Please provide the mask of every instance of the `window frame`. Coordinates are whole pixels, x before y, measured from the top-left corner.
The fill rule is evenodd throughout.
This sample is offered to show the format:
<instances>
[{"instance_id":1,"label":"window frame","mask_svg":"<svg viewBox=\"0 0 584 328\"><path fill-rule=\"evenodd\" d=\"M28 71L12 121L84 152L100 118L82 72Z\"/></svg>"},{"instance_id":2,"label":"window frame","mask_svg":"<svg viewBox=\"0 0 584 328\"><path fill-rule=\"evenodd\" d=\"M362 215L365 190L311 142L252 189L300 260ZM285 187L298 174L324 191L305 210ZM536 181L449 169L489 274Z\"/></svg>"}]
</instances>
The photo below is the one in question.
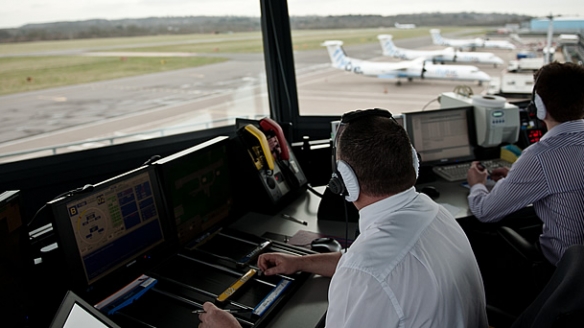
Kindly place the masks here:
<instances>
[{"instance_id":1,"label":"window frame","mask_svg":"<svg viewBox=\"0 0 584 328\"><path fill-rule=\"evenodd\" d=\"M281 123L292 123L292 142L302 141L303 136L309 136L311 140L330 139L330 121L341 119L340 116L300 116L294 61L290 22L287 0L260 0L261 12L261 25L264 47L264 58L266 65L266 78L268 86L268 95L270 106L270 114L272 118Z\"/></svg>"}]
</instances>

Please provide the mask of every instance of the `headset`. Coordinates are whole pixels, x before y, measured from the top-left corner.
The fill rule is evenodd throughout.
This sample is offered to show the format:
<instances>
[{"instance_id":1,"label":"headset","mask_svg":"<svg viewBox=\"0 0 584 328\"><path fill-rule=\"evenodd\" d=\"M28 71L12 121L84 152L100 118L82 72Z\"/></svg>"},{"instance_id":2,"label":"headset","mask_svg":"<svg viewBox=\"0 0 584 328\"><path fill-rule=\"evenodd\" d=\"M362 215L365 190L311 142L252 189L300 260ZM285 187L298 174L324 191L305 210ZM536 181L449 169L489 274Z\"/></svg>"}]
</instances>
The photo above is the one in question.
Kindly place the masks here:
<instances>
[{"instance_id":1,"label":"headset","mask_svg":"<svg viewBox=\"0 0 584 328\"><path fill-rule=\"evenodd\" d=\"M332 153L332 176L329 182L328 187L332 193L344 196L346 201L353 202L359 198L360 188L357 177L352 168L349 164L342 160L336 160L337 140L333 140ZM338 130L344 124L349 124L365 117L375 116L388 118L397 123L390 112L384 109L376 108L371 109L357 110L346 113L342 115ZM418 177L419 161L416 151L412 145L412 152L413 164L417 178ZM337 129L335 139L339 138L340 133Z\"/></svg>"},{"instance_id":2,"label":"headset","mask_svg":"<svg viewBox=\"0 0 584 328\"><path fill-rule=\"evenodd\" d=\"M535 116L540 120L544 120L547 115L547 110L545 105L542 99L536 91L536 86L537 88L539 78L543 72L540 70L538 77L535 82L533 88L530 102L527 107L527 110L531 117L535 114Z\"/></svg>"}]
</instances>

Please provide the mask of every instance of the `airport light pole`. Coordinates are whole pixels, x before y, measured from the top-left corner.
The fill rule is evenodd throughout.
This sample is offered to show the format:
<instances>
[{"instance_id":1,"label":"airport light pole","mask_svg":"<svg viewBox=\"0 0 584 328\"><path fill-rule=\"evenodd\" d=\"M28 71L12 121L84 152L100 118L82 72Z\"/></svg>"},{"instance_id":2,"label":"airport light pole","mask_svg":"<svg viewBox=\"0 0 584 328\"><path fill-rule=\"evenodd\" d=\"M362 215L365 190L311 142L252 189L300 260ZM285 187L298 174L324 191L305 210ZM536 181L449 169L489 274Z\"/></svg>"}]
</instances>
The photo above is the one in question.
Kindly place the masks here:
<instances>
[{"instance_id":1,"label":"airport light pole","mask_svg":"<svg viewBox=\"0 0 584 328\"><path fill-rule=\"evenodd\" d=\"M551 53L551 46L553 34L553 15L550 13L549 17L548 15L547 17L549 21L548 26L547 41L547 45L546 50L544 56L544 65L550 63Z\"/></svg>"}]
</instances>

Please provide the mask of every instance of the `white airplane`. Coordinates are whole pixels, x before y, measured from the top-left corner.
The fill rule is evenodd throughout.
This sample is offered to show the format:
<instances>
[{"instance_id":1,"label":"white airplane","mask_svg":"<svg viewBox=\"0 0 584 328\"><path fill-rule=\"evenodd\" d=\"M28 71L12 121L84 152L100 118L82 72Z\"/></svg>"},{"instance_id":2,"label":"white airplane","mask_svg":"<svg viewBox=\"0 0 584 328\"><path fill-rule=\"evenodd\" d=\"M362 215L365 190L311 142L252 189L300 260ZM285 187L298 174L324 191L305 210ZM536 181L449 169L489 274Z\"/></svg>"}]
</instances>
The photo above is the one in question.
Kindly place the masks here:
<instances>
[{"instance_id":1,"label":"white airplane","mask_svg":"<svg viewBox=\"0 0 584 328\"><path fill-rule=\"evenodd\" d=\"M502 49L511 50L515 50L516 46L512 43L508 41L502 40L491 40L488 39L484 40L484 47L487 48Z\"/></svg>"},{"instance_id":2,"label":"white airplane","mask_svg":"<svg viewBox=\"0 0 584 328\"><path fill-rule=\"evenodd\" d=\"M436 45L442 45L449 46L462 49L470 49L474 50L477 48L492 48L513 50L516 48L515 45L508 41L500 40L485 40L481 38L469 39L453 39L443 38L440 33L440 29L431 29L430 32L432 36L433 42Z\"/></svg>"},{"instance_id":3,"label":"white airplane","mask_svg":"<svg viewBox=\"0 0 584 328\"><path fill-rule=\"evenodd\" d=\"M466 52L456 51L454 48L450 47L439 50L412 50L396 47L392 40L392 35L377 35L383 51L383 56L389 56L406 60L411 60L422 57L435 63L453 62L466 63L488 64L492 64L496 67L500 64L504 64L504 60L492 53L480 52Z\"/></svg>"},{"instance_id":4,"label":"white airplane","mask_svg":"<svg viewBox=\"0 0 584 328\"><path fill-rule=\"evenodd\" d=\"M376 62L356 59L348 57L342 48L343 42L336 40L325 41L322 45L326 46L332 63L332 67L357 74L385 79L398 79L397 84L401 85L400 78L407 78L410 82L415 78L466 81L478 81L480 86L484 82L490 81L490 76L486 73L474 66L460 65L435 65L423 58L419 58L411 61L391 62Z\"/></svg>"},{"instance_id":5,"label":"white airplane","mask_svg":"<svg viewBox=\"0 0 584 328\"><path fill-rule=\"evenodd\" d=\"M414 24L399 24L397 21L394 25L396 28L401 29L412 29L416 28L416 25Z\"/></svg>"},{"instance_id":6,"label":"white airplane","mask_svg":"<svg viewBox=\"0 0 584 328\"><path fill-rule=\"evenodd\" d=\"M433 42L436 45L440 45L449 46L457 48L469 49L475 49L484 46L484 40L480 38L470 39L451 39L443 38L440 33L440 29L431 29L430 32L432 36Z\"/></svg>"}]
</instances>

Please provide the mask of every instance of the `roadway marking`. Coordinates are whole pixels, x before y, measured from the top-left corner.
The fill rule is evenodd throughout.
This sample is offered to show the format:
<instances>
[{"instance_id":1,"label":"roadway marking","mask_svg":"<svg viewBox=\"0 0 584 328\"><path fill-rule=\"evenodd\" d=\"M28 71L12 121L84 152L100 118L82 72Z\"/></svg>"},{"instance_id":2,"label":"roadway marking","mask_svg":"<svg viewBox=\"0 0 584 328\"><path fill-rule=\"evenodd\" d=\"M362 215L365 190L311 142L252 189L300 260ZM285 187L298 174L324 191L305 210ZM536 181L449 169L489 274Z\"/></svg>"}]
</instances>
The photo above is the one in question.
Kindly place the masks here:
<instances>
[{"instance_id":1,"label":"roadway marking","mask_svg":"<svg viewBox=\"0 0 584 328\"><path fill-rule=\"evenodd\" d=\"M221 89L217 89L208 91L200 90L201 89L191 90L176 89L166 88L152 88L131 86L113 85L94 85L88 88L92 90L108 89L112 90L131 91L144 91L154 93L167 93L178 94L201 95L209 95L227 92L232 90Z\"/></svg>"},{"instance_id":2,"label":"roadway marking","mask_svg":"<svg viewBox=\"0 0 584 328\"><path fill-rule=\"evenodd\" d=\"M57 102L65 102L67 101L67 97L61 96L45 96L39 95L41 96L37 96L37 99L42 100L51 100Z\"/></svg>"}]
</instances>

